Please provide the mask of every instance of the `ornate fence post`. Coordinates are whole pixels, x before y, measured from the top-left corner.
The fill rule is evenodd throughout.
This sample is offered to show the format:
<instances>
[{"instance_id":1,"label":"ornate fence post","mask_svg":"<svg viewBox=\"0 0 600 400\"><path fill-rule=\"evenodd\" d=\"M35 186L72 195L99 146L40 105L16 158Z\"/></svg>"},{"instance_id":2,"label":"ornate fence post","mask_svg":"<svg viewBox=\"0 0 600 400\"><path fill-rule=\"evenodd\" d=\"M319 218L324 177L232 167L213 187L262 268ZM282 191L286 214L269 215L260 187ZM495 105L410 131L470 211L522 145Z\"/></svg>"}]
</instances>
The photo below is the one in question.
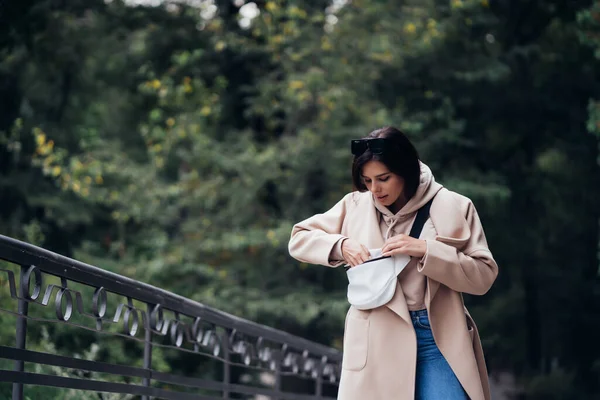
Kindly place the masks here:
<instances>
[{"instance_id":1,"label":"ornate fence post","mask_svg":"<svg viewBox=\"0 0 600 400\"><path fill-rule=\"evenodd\" d=\"M320 368L318 372L318 376L316 377L315 382L316 389L315 391L316 399L320 400L322 397L323 382L322 375L322 368Z\"/></svg>"},{"instance_id":2,"label":"ornate fence post","mask_svg":"<svg viewBox=\"0 0 600 400\"><path fill-rule=\"evenodd\" d=\"M231 359L231 347L230 338L226 329L222 336L221 342L223 345L223 382L223 388L224 386L223 395L223 399L229 399L230 395L231 373L231 369L230 365Z\"/></svg>"},{"instance_id":3,"label":"ornate fence post","mask_svg":"<svg viewBox=\"0 0 600 400\"><path fill-rule=\"evenodd\" d=\"M158 325L158 309L154 310L153 305L147 303L147 318L143 321L145 330L144 351L143 368L147 370L151 375L152 351L152 329L156 329L154 326ZM150 388L151 382L151 377L143 378L143 385ZM142 400L150 400L150 396L142 396ZM155 320L153 322L153 316Z\"/></svg>"},{"instance_id":4,"label":"ornate fence post","mask_svg":"<svg viewBox=\"0 0 600 400\"><path fill-rule=\"evenodd\" d=\"M18 292L18 315L16 325L16 349L26 349L27 317L28 313L28 303L26 299L32 297L37 298L41 289L41 276L34 266L27 266L21 265L20 270L20 276ZM13 383L12 400L23 400L23 383ZM33 296L29 296L29 282L32 273L35 273L35 287ZM15 360L14 371L19 372L24 372L24 360Z\"/></svg>"}]
</instances>

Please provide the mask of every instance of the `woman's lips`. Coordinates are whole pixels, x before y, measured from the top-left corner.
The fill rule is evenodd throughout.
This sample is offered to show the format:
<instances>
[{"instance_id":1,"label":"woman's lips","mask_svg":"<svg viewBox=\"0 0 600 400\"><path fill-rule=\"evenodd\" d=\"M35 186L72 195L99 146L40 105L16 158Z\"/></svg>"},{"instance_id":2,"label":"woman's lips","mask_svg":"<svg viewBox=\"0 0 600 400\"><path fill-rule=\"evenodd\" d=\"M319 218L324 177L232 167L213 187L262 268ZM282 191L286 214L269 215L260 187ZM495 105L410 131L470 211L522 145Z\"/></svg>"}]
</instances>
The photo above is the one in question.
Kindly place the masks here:
<instances>
[{"instance_id":1,"label":"woman's lips","mask_svg":"<svg viewBox=\"0 0 600 400\"><path fill-rule=\"evenodd\" d=\"M381 201L382 200L386 198L388 196L386 195L382 196L377 196L377 199Z\"/></svg>"}]
</instances>

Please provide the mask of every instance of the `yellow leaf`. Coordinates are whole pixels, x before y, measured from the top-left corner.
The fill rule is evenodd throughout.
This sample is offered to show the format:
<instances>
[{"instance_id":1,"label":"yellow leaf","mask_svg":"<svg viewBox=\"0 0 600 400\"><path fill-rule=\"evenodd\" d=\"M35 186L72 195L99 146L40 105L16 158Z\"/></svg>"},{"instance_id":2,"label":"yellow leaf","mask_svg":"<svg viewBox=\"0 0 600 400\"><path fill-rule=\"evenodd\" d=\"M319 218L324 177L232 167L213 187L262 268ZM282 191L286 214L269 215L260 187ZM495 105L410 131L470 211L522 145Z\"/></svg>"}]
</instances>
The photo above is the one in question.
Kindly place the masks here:
<instances>
[{"instance_id":1,"label":"yellow leaf","mask_svg":"<svg viewBox=\"0 0 600 400\"><path fill-rule=\"evenodd\" d=\"M481 0L481 3L483 7L489 7L489 1L487 0Z\"/></svg>"},{"instance_id":2,"label":"yellow leaf","mask_svg":"<svg viewBox=\"0 0 600 400\"><path fill-rule=\"evenodd\" d=\"M304 83L302 81L298 80L294 80L289 83L289 87L292 89L300 89L304 87Z\"/></svg>"},{"instance_id":3,"label":"yellow leaf","mask_svg":"<svg viewBox=\"0 0 600 400\"><path fill-rule=\"evenodd\" d=\"M166 122L167 126L171 127L175 125L175 122L174 118L168 118Z\"/></svg>"},{"instance_id":4,"label":"yellow leaf","mask_svg":"<svg viewBox=\"0 0 600 400\"><path fill-rule=\"evenodd\" d=\"M155 89L159 89L161 87L161 83L158 79L154 79L154 80L150 82L150 86L154 88Z\"/></svg>"},{"instance_id":5,"label":"yellow leaf","mask_svg":"<svg viewBox=\"0 0 600 400\"><path fill-rule=\"evenodd\" d=\"M47 155L51 152L51 148L46 144L45 145L41 145L37 150L37 153L41 155Z\"/></svg>"},{"instance_id":6,"label":"yellow leaf","mask_svg":"<svg viewBox=\"0 0 600 400\"><path fill-rule=\"evenodd\" d=\"M211 114L211 107L207 106L205 106L201 108L200 113L203 116L207 116Z\"/></svg>"},{"instance_id":7,"label":"yellow leaf","mask_svg":"<svg viewBox=\"0 0 600 400\"><path fill-rule=\"evenodd\" d=\"M407 23L404 27L404 32L410 34L412 34L416 32L416 25L413 23Z\"/></svg>"},{"instance_id":8,"label":"yellow leaf","mask_svg":"<svg viewBox=\"0 0 600 400\"><path fill-rule=\"evenodd\" d=\"M84 179L84 181L86 185L90 185L92 182L92 178L90 176L86 176Z\"/></svg>"},{"instance_id":9,"label":"yellow leaf","mask_svg":"<svg viewBox=\"0 0 600 400\"><path fill-rule=\"evenodd\" d=\"M42 131L38 129L39 134L38 132L36 135L36 141L37 145L41 147L45 142L46 140L46 135Z\"/></svg>"},{"instance_id":10,"label":"yellow leaf","mask_svg":"<svg viewBox=\"0 0 600 400\"><path fill-rule=\"evenodd\" d=\"M275 232L273 230L269 230L267 233L267 238L271 240L273 240L275 237Z\"/></svg>"},{"instance_id":11,"label":"yellow leaf","mask_svg":"<svg viewBox=\"0 0 600 400\"><path fill-rule=\"evenodd\" d=\"M452 0L451 5L452 8L460 8L464 5L463 4L462 0Z\"/></svg>"},{"instance_id":12,"label":"yellow leaf","mask_svg":"<svg viewBox=\"0 0 600 400\"><path fill-rule=\"evenodd\" d=\"M80 182L77 180L72 183L72 188L74 192L78 193L80 191L81 187Z\"/></svg>"},{"instance_id":13,"label":"yellow leaf","mask_svg":"<svg viewBox=\"0 0 600 400\"><path fill-rule=\"evenodd\" d=\"M272 1L268 1L265 6L266 10L270 12L272 12L276 10L278 8L276 4Z\"/></svg>"},{"instance_id":14,"label":"yellow leaf","mask_svg":"<svg viewBox=\"0 0 600 400\"><path fill-rule=\"evenodd\" d=\"M327 38L323 38L321 45L321 49L325 51L331 50L332 48L332 46L330 42Z\"/></svg>"},{"instance_id":15,"label":"yellow leaf","mask_svg":"<svg viewBox=\"0 0 600 400\"><path fill-rule=\"evenodd\" d=\"M215 50L219 52L226 48L226 43L223 41L218 41L215 45Z\"/></svg>"},{"instance_id":16,"label":"yellow leaf","mask_svg":"<svg viewBox=\"0 0 600 400\"><path fill-rule=\"evenodd\" d=\"M103 179L101 175L97 175L95 178L96 185L97 184L101 184L103 183Z\"/></svg>"},{"instance_id":17,"label":"yellow leaf","mask_svg":"<svg viewBox=\"0 0 600 400\"><path fill-rule=\"evenodd\" d=\"M52 169L52 174L54 177L58 177L60 175L61 171L61 167L59 166L54 166Z\"/></svg>"},{"instance_id":18,"label":"yellow leaf","mask_svg":"<svg viewBox=\"0 0 600 400\"><path fill-rule=\"evenodd\" d=\"M301 19L305 19L307 16L307 14L305 10L301 9L296 6L292 6L290 9L290 15L293 16L297 17Z\"/></svg>"}]
</instances>

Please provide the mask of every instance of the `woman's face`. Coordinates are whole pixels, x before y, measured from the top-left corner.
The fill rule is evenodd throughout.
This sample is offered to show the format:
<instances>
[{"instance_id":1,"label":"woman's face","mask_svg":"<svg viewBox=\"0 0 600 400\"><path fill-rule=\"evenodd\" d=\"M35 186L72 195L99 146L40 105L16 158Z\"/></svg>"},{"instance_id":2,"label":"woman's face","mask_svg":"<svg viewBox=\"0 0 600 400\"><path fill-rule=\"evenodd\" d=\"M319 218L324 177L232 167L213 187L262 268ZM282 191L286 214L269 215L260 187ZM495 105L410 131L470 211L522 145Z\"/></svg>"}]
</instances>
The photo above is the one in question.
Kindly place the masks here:
<instances>
[{"instance_id":1,"label":"woman's face","mask_svg":"<svg viewBox=\"0 0 600 400\"><path fill-rule=\"evenodd\" d=\"M403 194L405 184L404 179L400 176L391 172L382 162L373 160L368 162L363 166L362 173L362 177L367 188L374 196L379 203L387 207L394 213L398 211L405 202Z\"/></svg>"}]
</instances>

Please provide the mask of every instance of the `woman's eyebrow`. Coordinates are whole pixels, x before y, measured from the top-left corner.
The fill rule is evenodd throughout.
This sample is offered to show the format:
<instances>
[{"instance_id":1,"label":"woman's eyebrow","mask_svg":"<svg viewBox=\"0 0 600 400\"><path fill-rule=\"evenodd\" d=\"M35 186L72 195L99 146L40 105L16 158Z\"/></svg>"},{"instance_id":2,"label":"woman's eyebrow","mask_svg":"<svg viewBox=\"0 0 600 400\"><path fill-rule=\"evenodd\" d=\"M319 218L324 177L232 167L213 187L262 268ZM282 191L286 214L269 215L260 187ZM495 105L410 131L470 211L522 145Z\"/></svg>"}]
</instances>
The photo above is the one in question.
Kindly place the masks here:
<instances>
[{"instance_id":1,"label":"woman's eyebrow","mask_svg":"<svg viewBox=\"0 0 600 400\"><path fill-rule=\"evenodd\" d=\"M390 174L392 172L385 172L387 173L383 173L375 176L375 178ZM362 175L360 175L364 178L370 179L369 178L369 177Z\"/></svg>"}]
</instances>

